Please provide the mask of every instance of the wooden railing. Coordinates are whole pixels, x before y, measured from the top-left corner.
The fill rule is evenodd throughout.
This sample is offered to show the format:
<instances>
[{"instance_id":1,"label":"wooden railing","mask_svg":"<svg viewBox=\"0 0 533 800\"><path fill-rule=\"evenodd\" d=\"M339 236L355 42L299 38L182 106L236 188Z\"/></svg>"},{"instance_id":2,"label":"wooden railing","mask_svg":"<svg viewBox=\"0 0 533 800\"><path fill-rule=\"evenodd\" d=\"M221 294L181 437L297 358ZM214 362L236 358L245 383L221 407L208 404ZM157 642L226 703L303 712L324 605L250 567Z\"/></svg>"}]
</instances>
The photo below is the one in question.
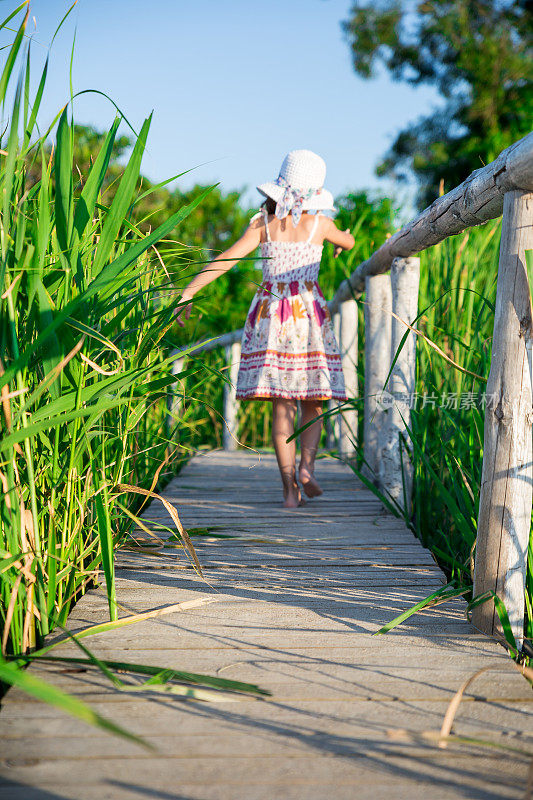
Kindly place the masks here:
<instances>
[{"instance_id":1,"label":"wooden railing","mask_svg":"<svg viewBox=\"0 0 533 800\"><path fill-rule=\"evenodd\" d=\"M411 330L397 358L386 387L384 386L393 358L408 327L417 317L420 259L414 255L454 234L503 214L491 367L485 394L494 401L486 405L482 480L475 561L474 596L495 592L505 603L514 635L519 643L523 640L526 563L530 529L533 492L532 439L532 307L524 252L533 248L533 132L504 150L493 163L474 171L462 184L438 199L385 242L342 283L328 306L334 322L347 389L351 397L357 398L358 300L365 291L365 314L364 454L367 473L383 492L387 492L410 513L412 476L405 428L410 422L410 403L406 400L415 390L416 338ZM231 386L225 393L224 414L228 427L223 446L230 449L236 446L237 412L235 386L240 354L241 329L196 346L194 353L225 347ZM357 429L357 412L355 406L341 412L337 446L343 456L353 455ZM492 599L474 608L473 623L489 635L502 629ZM176 350L175 373L179 374L184 360Z\"/></svg>"}]
</instances>

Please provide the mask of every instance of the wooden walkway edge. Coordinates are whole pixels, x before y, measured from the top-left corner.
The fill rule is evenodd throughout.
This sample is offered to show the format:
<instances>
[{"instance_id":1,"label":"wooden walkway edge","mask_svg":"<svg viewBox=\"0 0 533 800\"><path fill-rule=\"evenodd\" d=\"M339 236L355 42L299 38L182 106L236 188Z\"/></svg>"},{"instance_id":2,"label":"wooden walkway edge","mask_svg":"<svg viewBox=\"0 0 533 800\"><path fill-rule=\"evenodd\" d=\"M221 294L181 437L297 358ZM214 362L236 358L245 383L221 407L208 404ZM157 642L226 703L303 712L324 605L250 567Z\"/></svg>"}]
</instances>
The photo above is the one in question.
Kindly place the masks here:
<instances>
[{"instance_id":1,"label":"wooden walkway edge","mask_svg":"<svg viewBox=\"0 0 533 800\"><path fill-rule=\"evenodd\" d=\"M196 456L163 493L175 506L186 528L207 526L213 534L228 534L236 538L196 537L195 544L208 584L196 575L180 549L152 555L121 551L117 576L122 614L204 597L214 601L202 607L149 620L87 640L99 657L172 667L257 683L274 694L265 701L241 696L223 703L118 693L94 672L77 673L53 666L30 669L86 701L105 716L150 740L158 750L152 753L76 721L11 689L0 712L0 800L266 800L417 800L525 798L528 772L533 754L532 691L500 647L475 631L465 620L462 600L420 613L386 636L372 637L380 626L445 582L439 567L400 521L383 513L379 503L343 463L330 458L319 461L317 472L326 493L294 512L282 509L276 462L272 454L215 451ZM464 740L439 749L434 743L450 700L463 681L482 668L488 668L467 689L452 731ZM106 619L105 590L89 591L70 615L70 629L77 630ZM143 517L147 520L168 522L164 508L154 501ZM64 654L79 654L68 643L58 648Z\"/></svg>"}]
</instances>

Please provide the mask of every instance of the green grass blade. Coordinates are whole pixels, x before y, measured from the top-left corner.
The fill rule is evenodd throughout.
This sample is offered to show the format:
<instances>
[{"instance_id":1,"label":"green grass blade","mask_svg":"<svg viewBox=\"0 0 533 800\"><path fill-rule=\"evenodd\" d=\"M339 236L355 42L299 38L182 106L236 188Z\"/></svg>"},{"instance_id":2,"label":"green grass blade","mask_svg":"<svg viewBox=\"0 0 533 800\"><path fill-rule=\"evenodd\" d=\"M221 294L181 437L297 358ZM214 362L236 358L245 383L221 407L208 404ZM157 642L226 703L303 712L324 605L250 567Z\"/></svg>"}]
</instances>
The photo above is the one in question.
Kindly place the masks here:
<instances>
[{"instance_id":1,"label":"green grass blade","mask_svg":"<svg viewBox=\"0 0 533 800\"><path fill-rule=\"evenodd\" d=\"M108 259L125 217L132 202L134 191L139 178L141 161L144 151L151 122L151 115L144 122L130 158L121 180L117 191L105 220L92 268L92 276L97 276Z\"/></svg>"},{"instance_id":2,"label":"green grass blade","mask_svg":"<svg viewBox=\"0 0 533 800\"><path fill-rule=\"evenodd\" d=\"M118 616L116 594L114 560L114 546L112 529L109 514L109 501L105 477L101 481L99 473L100 468L99 464L93 462L93 470L96 492L94 499L97 516L97 529L99 538L104 572L110 619L117 622ZM102 471L105 475L105 463L102 467Z\"/></svg>"},{"instance_id":3,"label":"green grass blade","mask_svg":"<svg viewBox=\"0 0 533 800\"><path fill-rule=\"evenodd\" d=\"M48 419L46 418L37 423L30 424L25 428L14 431L0 440L0 451L9 452L10 448L26 439L36 435L42 431L51 430L57 427L77 419L93 417L93 422L97 419L106 411L123 405L127 402L127 398L121 398L116 400L102 401L87 408L80 409Z\"/></svg>"},{"instance_id":4,"label":"green grass blade","mask_svg":"<svg viewBox=\"0 0 533 800\"><path fill-rule=\"evenodd\" d=\"M18 129L22 90L23 88L23 75L21 74L18 81L13 105L10 131L8 139L8 148L2 184L2 210L3 218L2 223L6 230L9 226L12 215L11 204L15 189L15 166L17 162L18 146ZM7 243L5 241L6 237L2 235L2 246L4 259L6 256Z\"/></svg>"},{"instance_id":5,"label":"green grass blade","mask_svg":"<svg viewBox=\"0 0 533 800\"><path fill-rule=\"evenodd\" d=\"M82 662L88 664L90 664L99 670L114 686L119 687L123 685L123 682L116 676L112 672L106 662L101 660L93 653L67 629L63 626L60 626L64 634L85 654L86 658L84 659L76 659L77 663Z\"/></svg>"},{"instance_id":6,"label":"green grass blade","mask_svg":"<svg viewBox=\"0 0 533 800\"><path fill-rule=\"evenodd\" d=\"M0 655L0 680L11 686L17 687L27 694L41 701L54 706L74 717L93 726L105 731L119 736L149 749L154 749L143 738L131 733L95 712L87 705L75 697L63 692L53 685L42 680L21 668L17 665L6 661Z\"/></svg>"},{"instance_id":7,"label":"green grass blade","mask_svg":"<svg viewBox=\"0 0 533 800\"><path fill-rule=\"evenodd\" d=\"M23 128L25 136L28 123L29 109L30 80L31 65L30 61L31 41L27 43L26 52L25 78L24 89L24 100L23 123Z\"/></svg>"},{"instance_id":8,"label":"green grass blade","mask_svg":"<svg viewBox=\"0 0 533 800\"><path fill-rule=\"evenodd\" d=\"M99 659L108 669L117 670L121 672L128 672L155 677L158 676L158 681L167 680L165 681L175 680L230 691L239 692L261 696L271 696L271 692L261 688L255 684L210 676L208 675L161 667L107 659ZM88 665L92 663L92 659L77 657L42 656L30 654L22 658L37 661L41 660L62 663L84 664Z\"/></svg>"},{"instance_id":9,"label":"green grass blade","mask_svg":"<svg viewBox=\"0 0 533 800\"><path fill-rule=\"evenodd\" d=\"M131 247L123 254L106 266L87 288L86 294L87 298L108 290L119 275L153 245L165 236L193 211L211 191L213 187L209 187L200 194L195 200L181 209L169 218L152 233Z\"/></svg>"},{"instance_id":10,"label":"green grass blade","mask_svg":"<svg viewBox=\"0 0 533 800\"><path fill-rule=\"evenodd\" d=\"M72 141L71 130L68 120L66 107L61 115L58 127L55 157L55 215L56 231L59 245L63 253L67 254L70 242L72 226L73 180L72 170L73 166Z\"/></svg>"},{"instance_id":11,"label":"green grass blade","mask_svg":"<svg viewBox=\"0 0 533 800\"><path fill-rule=\"evenodd\" d=\"M399 615L377 631L373 635L385 634L402 623L414 614L424 609L461 596L469 590L465 589L458 589L450 584L448 584L441 588Z\"/></svg>"},{"instance_id":12,"label":"green grass blade","mask_svg":"<svg viewBox=\"0 0 533 800\"><path fill-rule=\"evenodd\" d=\"M16 60L19 51L24 37L29 15L29 6L22 23L17 32L14 42L10 48L6 62L0 78L0 102L4 103L7 88ZM0 29L6 26L9 21L27 4L25 3L20 6L0 25Z\"/></svg>"},{"instance_id":13,"label":"green grass blade","mask_svg":"<svg viewBox=\"0 0 533 800\"><path fill-rule=\"evenodd\" d=\"M48 72L49 60L47 56L41 76L37 91L32 105L32 109L30 115L25 131L25 147L27 147L36 123L37 117L41 104L47 77Z\"/></svg>"},{"instance_id":14,"label":"green grass blade","mask_svg":"<svg viewBox=\"0 0 533 800\"><path fill-rule=\"evenodd\" d=\"M66 12L57 27L54 33L50 43L50 47L52 47L54 41L66 20L76 6L77 0L75 0Z\"/></svg>"},{"instance_id":15,"label":"green grass blade","mask_svg":"<svg viewBox=\"0 0 533 800\"><path fill-rule=\"evenodd\" d=\"M378 498L391 514L397 517L402 518L404 515L401 506L397 503L395 499L381 491L360 469L353 464L349 463L348 465L366 487Z\"/></svg>"},{"instance_id":16,"label":"green grass blade","mask_svg":"<svg viewBox=\"0 0 533 800\"><path fill-rule=\"evenodd\" d=\"M472 599L468 606L468 612L480 605L491 600L494 602L495 609L501 624L505 639L511 651L517 656L521 653L513 632L505 605L501 599L493 590L490 590Z\"/></svg>"},{"instance_id":17,"label":"green grass blade","mask_svg":"<svg viewBox=\"0 0 533 800\"><path fill-rule=\"evenodd\" d=\"M24 2L19 5L11 14L0 23L0 30L6 27L11 20L25 7L29 6L29 0L24 0Z\"/></svg>"},{"instance_id":18,"label":"green grass blade","mask_svg":"<svg viewBox=\"0 0 533 800\"><path fill-rule=\"evenodd\" d=\"M102 187L112 153L118 127L121 119L117 117L107 135L87 178L79 199L76 204L76 208L74 216L74 231L78 238L81 238L88 222L92 219L98 195Z\"/></svg>"}]
</instances>

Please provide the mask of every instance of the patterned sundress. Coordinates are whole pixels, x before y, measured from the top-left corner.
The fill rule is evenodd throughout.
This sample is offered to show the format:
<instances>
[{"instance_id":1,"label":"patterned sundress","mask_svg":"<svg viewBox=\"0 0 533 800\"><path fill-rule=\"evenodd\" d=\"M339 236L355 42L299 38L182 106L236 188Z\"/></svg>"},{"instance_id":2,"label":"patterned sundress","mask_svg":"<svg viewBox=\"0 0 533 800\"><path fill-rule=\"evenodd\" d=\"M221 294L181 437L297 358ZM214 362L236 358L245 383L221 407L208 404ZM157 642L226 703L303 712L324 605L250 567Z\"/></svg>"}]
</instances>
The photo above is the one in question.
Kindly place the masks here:
<instances>
[{"instance_id":1,"label":"patterned sundress","mask_svg":"<svg viewBox=\"0 0 533 800\"><path fill-rule=\"evenodd\" d=\"M329 310L317 281L323 246L311 243L320 217L317 213L311 233L305 242L271 241L268 218L265 210L264 217L267 242L261 243L263 281L250 304L241 341L241 356L236 389L237 399L284 398L325 400L329 399L346 400L346 395L340 355Z\"/></svg>"}]
</instances>

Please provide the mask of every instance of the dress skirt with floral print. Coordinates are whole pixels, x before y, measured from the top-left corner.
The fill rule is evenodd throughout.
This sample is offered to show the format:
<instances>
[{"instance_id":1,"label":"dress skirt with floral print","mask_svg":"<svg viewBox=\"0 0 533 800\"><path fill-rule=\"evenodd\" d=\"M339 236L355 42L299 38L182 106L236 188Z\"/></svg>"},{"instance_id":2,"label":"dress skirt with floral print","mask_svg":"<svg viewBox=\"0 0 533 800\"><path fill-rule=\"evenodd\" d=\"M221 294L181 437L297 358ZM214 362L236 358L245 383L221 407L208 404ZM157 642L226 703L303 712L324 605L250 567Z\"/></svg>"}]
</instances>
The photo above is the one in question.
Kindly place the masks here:
<instances>
[{"instance_id":1,"label":"dress skirt with floral print","mask_svg":"<svg viewBox=\"0 0 533 800\"><path fill-rule=\"evenodd\" d=\"M253 299L245 323L241 344L241 358L237 382L237 398L244 399L261 398L330 399L345 400L346 394L340 356L329 310L322 292L317 282L322 246L305 242L289 242L269 241L261 245L263 261L263 281Z\"/></svg>"}]
</instances>

